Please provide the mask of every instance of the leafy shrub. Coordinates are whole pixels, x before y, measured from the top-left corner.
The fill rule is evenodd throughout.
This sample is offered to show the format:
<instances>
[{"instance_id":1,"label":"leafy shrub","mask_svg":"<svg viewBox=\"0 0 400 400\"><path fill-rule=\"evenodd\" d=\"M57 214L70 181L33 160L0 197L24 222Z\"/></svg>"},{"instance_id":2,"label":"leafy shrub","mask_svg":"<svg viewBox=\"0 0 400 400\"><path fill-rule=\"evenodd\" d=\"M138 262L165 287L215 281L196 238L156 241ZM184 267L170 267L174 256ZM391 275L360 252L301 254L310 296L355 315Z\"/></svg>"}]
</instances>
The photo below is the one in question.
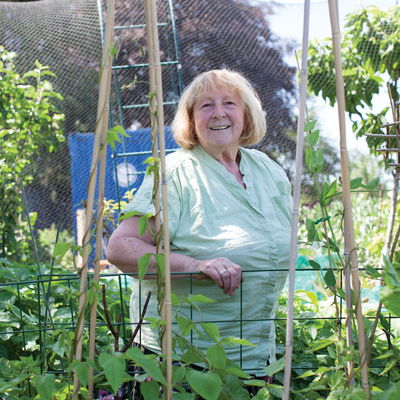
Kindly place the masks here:
<instances>
[{"instance_id":1,"label":"leafy shrub","mask_svg":"<svg viewBox=\"0 0 400 400\"><path fill-rule=\"evenodd\" d=\"M0 48L0 175L0 256L14 259L20 261L24 256L29 256L29 246L24 239L27 234L27 226L22 220L23 202L19 179L23 178L24 185L32 180L32 171L26 173L28 165L32 164L33 156L38 156L40 147L46 147L50 152L56 149L58 143L65 140L59 125L64 119L64 114L59 114L52 102L54 98L62 99L61 95L53 91L51 83L43 78L55 75L37 61L34 70L28 72L21 76L16 72L14 61L16 54L8 52L2 47Z\"/></svg>"}]
</instances>

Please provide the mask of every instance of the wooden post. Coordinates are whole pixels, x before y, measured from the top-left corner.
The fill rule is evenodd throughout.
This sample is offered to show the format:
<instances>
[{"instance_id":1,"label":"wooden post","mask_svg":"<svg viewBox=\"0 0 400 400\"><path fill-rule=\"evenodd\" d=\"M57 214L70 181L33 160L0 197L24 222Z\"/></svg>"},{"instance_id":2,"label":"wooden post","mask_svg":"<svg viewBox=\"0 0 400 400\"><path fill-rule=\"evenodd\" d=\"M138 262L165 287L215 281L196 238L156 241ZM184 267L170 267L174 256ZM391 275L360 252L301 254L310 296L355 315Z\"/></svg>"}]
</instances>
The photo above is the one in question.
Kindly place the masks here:
<instances>
[{"instance_id":1,"label":"wooden post","mask_svg":"<svg viewBox=\"0 0 400 400\"><path fill-rule=\"evenodd\" d=\"M108 123L108 111L106 110L109 100L112 58L107 56L109 52L113 36L114 20L115 0L109 0L106 27L105 40L103 54L103 62L104 66L100 80L99 99L98 103L94 142L91 169L88 186L88 194L85 233L83 240L84 247L83 252L82 270L80 276L80 290L78 320L75 335L75 358L81 361L82 353L82 345L86 299L87 270L89 257L90 234L93 221L93 212L95 188L100 147L101 137L106 134L102 132ZM77 396L80 384L76 373L74 376L74 382L73 399Z\"/></svg>"},{"instance_id":2,"label":"wooden post","mask_svg":"<svg viewBox=\"0 0 400 400\"><path fill-rule=\"evenodd\" d=\"M299 209L301 185L304 135L305 113L307 85L307 69L309 24L310 4L310 0L305 0L304 9L303 35L302 58L302 65L300 73L301 80L300 85L299 116L297 130L296 165L295 180L293 200L291 235L290 261L289 268L289 289L286 338L285 368L284 375L284 389L283 400L289 400L291 375L293 344L293 315L294 293L295 274L297 254L297 243L298 229Z\"/></svg>"},{"instance_id":3,"label":"wooden post","mask_svg":"<svg viewBox=\"0 0 400 400\"><path fill-rule=\"evenodd\" d=\"M334 62L336 74L336 85L340 132L340 146L342 177L343 197L343 203L346 232L346 236L349 250L349 257L351 265L351 272L358 327L358 331L362 387L369 400L371 396L368 380L368 366L366 360L366 341L360 294L360 286L358 270L358 263L355 242L352 215L348 153L346 140L345 119L345 97L341 55L341 43L338 16L336 4L336 0L328 0L329 4L330 17L332 30L332 37L334 56Z\"/></svg>"}]
</instances>

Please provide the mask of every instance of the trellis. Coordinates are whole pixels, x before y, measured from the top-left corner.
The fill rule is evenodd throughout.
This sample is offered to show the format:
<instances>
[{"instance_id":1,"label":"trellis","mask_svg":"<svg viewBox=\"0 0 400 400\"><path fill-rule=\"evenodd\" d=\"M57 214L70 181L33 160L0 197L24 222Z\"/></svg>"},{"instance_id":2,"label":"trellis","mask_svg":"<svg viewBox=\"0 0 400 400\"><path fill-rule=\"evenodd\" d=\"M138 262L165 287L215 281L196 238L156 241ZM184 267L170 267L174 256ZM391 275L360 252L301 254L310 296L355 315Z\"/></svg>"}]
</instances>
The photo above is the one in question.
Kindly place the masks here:
<instances>
[{"instance_id":1,"label":"trellis","mask_svg":"<svg viewBox=\"0 0 400 400\"><path fill-rule=\"evenodd\" d=\"M333 40L340 127L340 145L343 185L343 203L345 219L345 255L347 262L345 277L346 292L349 292L350 286L349 278L351 273L354 288L359 337L360 355L360 362L362 374L362 386L369 400L370 396L366 358L366 347L363 317L361 307L357 257L353 227L350 193L349 162L346 144L344 87L342 69L340 34L336 0L329 0L329 6ZM305 0L302 61L299 112L297 136L296 171L292 223L290 268L289 273L289 304L287 326L286 363L284 385L284 400L289 399L293 336L293 308L295 267L297 255L297 243L298 213L300 197L300 184L302 165L304 120L307 79L308 32L310 0ZM165 170L165 157L162 86L159 56L156 11L154 0L145 0L146 21L149 49L150 89L157 87L157 118L160 142L161 174L164 221L168 221L167 192ZM114 16L114 0L110 0L108 10L103 61L105 65L101 78L101 82L97 123L97 129L95 133L95 141L91 177L89 184L87 215L92 215L94 192L94 180L100 143L105 144L105 134L108 122L103 113L108 117L107 102L110 85L111 60L110 49ZM164 246L166 263L166 277L165 281L166 295L165 302L166 306L164 318L167 322L164 351L167 355L167 382L170 388L167 392L167 398L172 399L172 376L171 315L168 224L164 224ZM88 264L88 242L84 249L81 283L81 295L79 316L83 315L87 264ZM102 208L101 201L103 200L101 186L104 181L103 155L107 146L103 146L100 168L100 183L98 217L101 222ZM94 358L94 330L91 334L90 350L91 358ZM82 337L83 320L80 316L78 328L78 337ZM95 280L98 281L99 267L98 255L95 265ZM86 232L88 238L92 221L87 217ZM351 310L351 299L347 297L346 310ZM78 344L76 358L80 360L81 350ZM97 243L101 238L101 232L98 227L97 234ZM159 215L159 204L156 204L156 215ZM77 379L75 379L75 392L79 386ZM150 110L155 111L154 99ZM156 225L160 229L160 219ZM89 397L94 389L90 388ZM152 125L156 121L152 117ZM155 157L159 153L155 150ZM102 223L97 224L101 227Z\"/></svg>"},{"instance_id":2,"label":"trellis","mask_svg":"<svg viewBox=\"0 0 400 400\"><path fill-rule=\"evenodd\" d=\"M353 273L353 285L355 289L359 328L362 323L361 305L359 300L358 271L351 217L350 188L348 174L348 165L344 117L344 103L343 82L341 76L340 39L335 0L329 0L333 38L335 49L335 65L337 73L337 85L339 109L343 179L344 206L348 219L346 223L346 246L345 255L350 259L345 272L346 294L350 293L350 273ZM113 8L115 0L109 0L107 26L105 34L104 53L103 59L104 67L101 77L100 92L95 133L96 143L94 147L91 177L89 181L89 187L87 215L91 215L94 207L94 189L97 166L100 158L100 177L104 176L105 155L106 151L105 140L105 133L108 127L108 102L110 85L112 58L109 52L112 41ZM297 235L298 213L300 193L300 179L302 167L305 98L307 78L307 48L308 40L309 0L305 0L304 17L303 54L301 76L298 131L298 138L296 164L296 181L294 195L292 234L292 248L290 266L290 295L293 300L295 266L297 251ZM161 76L161 66L157 56L157 24L155 12L154 0L146 0L147 34L150 49L154 46L154 53L149 52L150 58L149 66L151 71L150 82L150 92L157 88L157 92L160 96L157 100L157 105L162 107ZM88 239L93 220L87 218L83 269L81 273L81 292L77 325L78 337L81 338L85 325L83 316L85 303L84 298L88 284L87 271L89 252ZM287 339L285 379L285 399L289 399L291 363L293 311L293 301L289 300L289 305L287 327ZM99 256L101 249L102 204L103 205L101 177L97 213L97 227L96 258L94 280L99 282ZM399 103L396 103L397 117L393 111L394 123L383 125L387 130L387 135L378 135L366 134L370 136L395 137L399 140ZM94 359L94 334L96 326L96 303L93 302L90 327L90 358ZM368 379L366 375L366 354L361 352L361 365L363 369L363 388L369 397ZM160 132L160 150L162 160L165 153L162 142L163 121L158 119L158 124ZM165 344L168 348L169 360L168 366L171 366L171 339L167 334ZM164 213L167 211L166 184L163 184ZM386 153L393 152L400 152L398 148L387 148L379 150ZM389 126L396 126L396 135L389 135ZM82 357L82 350L78 344L76 358ZM351 299L347 298L346 309L351 309ZM166 301L167 308L166 316L170 315L170 303ZM151 110L155 112L155 99L152 98ZM161 107L156 114L162 119L162 112ZM360 349L367 347L360 339ZM171 321L165 332L171 332ZM43 278L33 284L42 285ZM152 114L152 125L157 124ZM167 381L171 382L170 368ZM158 149L155 149L154 156L158 156ZM160 204L156 204L156 210L160 210ZM93 382L88 390L93 391ZM347 339L351 340L351 334L347 334ZM75 378L75 389L79 386ZM361 330L360 337L366 337ZM164 220L168 220L168 216L164 215ZM160 223L158 219L157 225L159 230ZM392 166L400 166L399 162ZM164 237L168 239L168 235L164 233ZM168 392L169 399L173 396ZM347 324L352 319L347 318ZM169 240L164 242L168 246ZM168 256L168 247L165 252Z\"/></svg>"}]
</instances>

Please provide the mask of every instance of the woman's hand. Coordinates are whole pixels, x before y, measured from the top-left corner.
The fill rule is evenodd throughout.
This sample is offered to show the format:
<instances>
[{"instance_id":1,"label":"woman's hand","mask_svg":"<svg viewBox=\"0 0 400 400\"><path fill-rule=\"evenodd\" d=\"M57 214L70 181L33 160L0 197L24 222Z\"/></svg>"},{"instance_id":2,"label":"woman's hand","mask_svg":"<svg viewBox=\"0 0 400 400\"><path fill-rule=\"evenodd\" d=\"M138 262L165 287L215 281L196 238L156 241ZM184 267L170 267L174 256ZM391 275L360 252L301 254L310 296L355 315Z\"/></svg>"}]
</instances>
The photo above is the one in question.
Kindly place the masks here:
<instances>
[{"instance_id":1,"label":"woman's hand","mask_svg":"<svg viewBox=\"0 0 400 400\"><path fill-rule=\"evenodd\" d=\"M233 295L236 289L240 288L240 283L244 281L241 272L241 267L226 258L215 258L217 259L203 260L195 260L194 265L194 270L202 273L202 275L196 274L192 277L197 280L214 280L220 288L223 289L224 294Z\"/></svg>"}]
</instances>

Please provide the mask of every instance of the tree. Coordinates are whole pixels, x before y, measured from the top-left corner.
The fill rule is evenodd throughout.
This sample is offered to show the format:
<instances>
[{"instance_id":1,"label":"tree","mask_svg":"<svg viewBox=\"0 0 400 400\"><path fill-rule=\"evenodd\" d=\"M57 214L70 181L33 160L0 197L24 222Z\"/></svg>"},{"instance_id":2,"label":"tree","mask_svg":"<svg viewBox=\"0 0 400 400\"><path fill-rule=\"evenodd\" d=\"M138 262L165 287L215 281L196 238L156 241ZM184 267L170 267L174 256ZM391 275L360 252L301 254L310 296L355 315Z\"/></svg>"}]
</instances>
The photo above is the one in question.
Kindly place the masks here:
<instances>
[{"instance_id":1,"label":"tree","mask_svg":"<svg viewBox=\"0 0 400 400\"><path fill-rule=\"evenodd\" d=\"M53 98L61 99L60 95L54 91L50 82L43 78L55 75L36 61L36 68L20 76L15 70L14 59L17 54L8 52L0 46L0 79L2 83L0 87L0 256L19 260L24 256L29 256L24 237L27 233L26 224L22 221L23 201L19 179L23 177L24 185L32 180L32 171L28 168L33 162L33 156L39 156L41 146L51 152L57 148L58 143L65 140L60 127L65 115L59 113L53 104ZM29 85L30 80L35 82Z\"/></svg>"},{"instance_id":2,"label":"tree","mask_svg":"<svg viewBox=\"0 0 400 400\"><path fill-rule=\"evenodd\" d=\"M202 0L193 2L174 0L174 7L182 67L183 83L187 86L198 74L212 69L229 68L243 73L251 82L257 91L267 115L268 125L267 135L257 147L288 168L295 157L296 142L286 132L296 129L296 120L293 114L293 107L296 94L295 81L296 69L288 65L283 59L290 49L271 33L265 14L273 12L269 5L251 5L245 1L222 0L218 1ZM163 90L165 94L165 101L173 101L179 98L178 79L175 71L165 68L163 75ZM148 61L141 56L139 49L124 41L116 65L141 64ZM134 85L132 91L122 91L122 104L147 103L146 96L149 90L147 84L139 83ZM169 42L172 36L165 27L160 27L161 62L167 61L172 55L167 50L174 44ZM131 72L119 71L119 78L122 85L131 83L135 73L139 81L148 81L148 69L144 67ZM145 126L150 125L147 109L137 109L125 114L127 128L135 119ZM118 2L116 13L116 25L125 25L130 23L129 16L122 12L125 2ZM175 111L175 107L165 106L165 124L171 124ZM140 42L146 50L145 30L133 32L125 31L132 37L143 36ZM161 1L158 6L158 21L164 21L168 16ZM139 10L135 21L143 20L143 10Z\"/></svg>"},{"instance_id":3,"label":"tree","mask_svg":"<svg viewBox=\"0 0 400 400\"><path fill-rule=\"evenodd\" d=\"M359 138L367 133L385 134L381 127L389 119L399 119L399 115L388 115L389 107L378 113L374 112L372 104L373 96L378 93L385 86L385 79L389 78L388 87L394 102L399 101L398 83L400 68L400 11L398 7L391 7L386 12L374 6L360 8L347 16L345 30L341 37L342 41L343 74L345 87L346 110L353 122L353 130ZM319 94L333 106L336 101L335 75L332 43L330 39L311 43L309 51L309 88L312 93ZM394 188L390 218L388 225L384 254L387 254L390 245L394 222L399 182L399 173L394 173ZM377 154L376 150L381 145L386 142L385 138L367 137L367 142L371 152ZM390 140L386 143L389 148L398 147L397 141ZM399 130L398 126L390 129L391 134ZM391 158L387 158L386 164L395 161Z\"/></svg>"}]
</instances>

